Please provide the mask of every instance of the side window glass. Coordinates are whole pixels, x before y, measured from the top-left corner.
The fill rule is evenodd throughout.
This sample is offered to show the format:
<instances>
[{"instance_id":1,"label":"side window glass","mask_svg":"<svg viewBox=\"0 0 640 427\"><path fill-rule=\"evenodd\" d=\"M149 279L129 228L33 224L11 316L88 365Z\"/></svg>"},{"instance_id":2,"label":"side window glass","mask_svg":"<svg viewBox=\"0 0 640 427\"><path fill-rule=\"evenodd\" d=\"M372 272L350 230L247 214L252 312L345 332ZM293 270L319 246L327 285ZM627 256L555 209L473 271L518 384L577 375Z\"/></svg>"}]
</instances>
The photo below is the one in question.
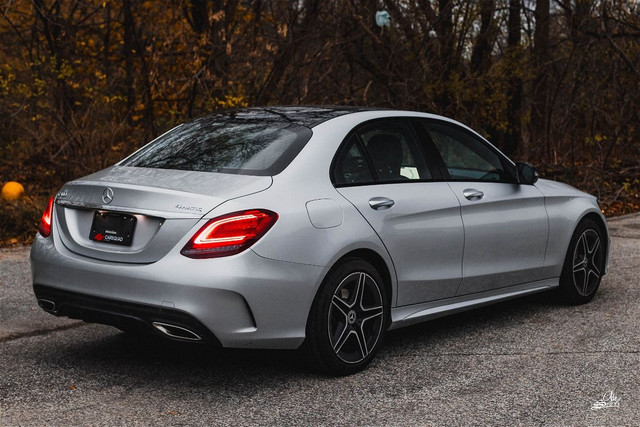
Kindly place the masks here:
<instances>
[{"instance_id":1,"label":"side window glass","mask_svg":"<svg viewBox=\"0 0 640 427\"><path fill-rule=\"evenodd\" d=\"M392 123L387 122L368 126L362 129L359 133L377 176L378 181L385 182L390 181L423 180L432 178L422 153L416 142L411 129L402 122Z\"/></svg>"},{"instance_id":2,"label":"side window glass","mask_svg":"<svg viewBox=\"0 0 640 427\"><path fill-rule=\"evenodd\" d=\"M427 123L426 128L436 148L439 152L444 162L452 180L497 181L512 181L511 175L504 170L502 162L498 154L493 151L478 139L463 131L450 126Z\"/></svg>"},{"instance_id":3,"label":"side window glass","mask_svg":"<svg viewBox=\"0 0 640 427\"><path fill-rule=\"evenodd\" d=\"M349 140L338 156L335 166L334 175L334 180L335 184L345 184L372 183L374 180L373 175L364 156L357 143L357 138L354 134Z\"/></svg>"}]
</instances>

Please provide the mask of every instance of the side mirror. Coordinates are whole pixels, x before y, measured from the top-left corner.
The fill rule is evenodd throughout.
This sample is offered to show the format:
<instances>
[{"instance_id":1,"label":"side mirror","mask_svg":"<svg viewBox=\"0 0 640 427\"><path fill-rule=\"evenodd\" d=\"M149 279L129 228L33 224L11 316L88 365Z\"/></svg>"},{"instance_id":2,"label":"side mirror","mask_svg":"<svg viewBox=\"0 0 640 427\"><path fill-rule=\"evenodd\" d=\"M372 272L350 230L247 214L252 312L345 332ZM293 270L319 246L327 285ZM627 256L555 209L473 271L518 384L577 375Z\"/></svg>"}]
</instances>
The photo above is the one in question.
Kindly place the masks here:
<instances>
[{"instance_id":1,"label":"side mirror","mask_svg":"<svg viewBox=\"0 0 640 427\"><path fill-rule=\"evenodd\" d=\"M524 162L516 162L516 168L518 183L523 184L531 185L535 183L538 179L538 173L532 165L528 163Z\"/></svg>"}]
</instances>

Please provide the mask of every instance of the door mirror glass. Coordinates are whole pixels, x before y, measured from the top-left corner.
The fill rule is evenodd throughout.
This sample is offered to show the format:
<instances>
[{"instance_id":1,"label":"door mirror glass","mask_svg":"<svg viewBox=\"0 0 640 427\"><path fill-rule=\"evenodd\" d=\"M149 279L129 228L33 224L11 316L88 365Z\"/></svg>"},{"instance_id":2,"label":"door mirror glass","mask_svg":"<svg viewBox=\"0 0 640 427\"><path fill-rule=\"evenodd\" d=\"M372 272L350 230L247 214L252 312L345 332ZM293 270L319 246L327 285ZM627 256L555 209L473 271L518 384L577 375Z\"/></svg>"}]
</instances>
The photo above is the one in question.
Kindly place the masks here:
<instances>
[{"instance_id":1,"label":"door mirror glass","mask_svg":"<svg viewBox=\"0 0 640 427\"><path fill-rule=\"evenodd\" d=\"M517 162L516 166L518 181L521 184L526 184L530 185L535 183L538 179L538 173L532 165L528 163L522 162Z\"/></svg>"}]
</instances>

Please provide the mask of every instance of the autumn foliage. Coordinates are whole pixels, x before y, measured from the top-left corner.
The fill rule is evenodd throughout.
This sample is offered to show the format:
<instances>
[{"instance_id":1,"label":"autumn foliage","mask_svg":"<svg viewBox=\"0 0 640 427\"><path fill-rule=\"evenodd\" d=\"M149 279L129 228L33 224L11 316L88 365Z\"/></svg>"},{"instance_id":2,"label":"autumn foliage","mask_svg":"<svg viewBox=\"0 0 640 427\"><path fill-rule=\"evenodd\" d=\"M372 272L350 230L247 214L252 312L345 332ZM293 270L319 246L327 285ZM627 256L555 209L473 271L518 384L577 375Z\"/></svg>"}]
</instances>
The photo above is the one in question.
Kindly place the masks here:
<instances>
[{"instance_id":1,"label":"autumn foliage","mask_svg":"<svg viewBox=\"0 0 640 427\"><path fill-rule=\"evenodd\" d=\"M596 195L609 215L639 210L640 166L640 2L621 0L604 1L444 0L386 1L356 0L181 0L149 1L5 0L0 8L0 183L19 180L25 187L25 197L14 203L0 202L0 245L12 238L29 239L48 198L64 182L112 164L162 132L183 121L218 109L271 104L346 104L428 111L453 117L476 128L512 158L534 162L543 176L567 182ZM376 26L375 14L384 9L390 14L390 26Z\"/></svg>"}]
</instances>

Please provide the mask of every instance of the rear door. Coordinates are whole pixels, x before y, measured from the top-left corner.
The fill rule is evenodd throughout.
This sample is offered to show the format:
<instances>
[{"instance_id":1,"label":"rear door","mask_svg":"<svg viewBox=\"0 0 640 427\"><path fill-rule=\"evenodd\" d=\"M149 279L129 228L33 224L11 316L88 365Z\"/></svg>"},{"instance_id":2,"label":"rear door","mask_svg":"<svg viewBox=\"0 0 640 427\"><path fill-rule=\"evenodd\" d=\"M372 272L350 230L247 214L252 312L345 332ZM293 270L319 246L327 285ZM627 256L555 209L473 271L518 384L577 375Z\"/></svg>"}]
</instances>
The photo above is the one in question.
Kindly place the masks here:
<instances>
[{"instance_id":1,"label":"rear door","mask_svg":"<svg viewBox=\"0 0 640 427\"><path fill-rule=\"evenodd\" d=\"M398 287L396 306L401 306L454 296L461 279L464 238L459 202L446 182L439 181L441 177L431 158L425 153L408 121L398 119L371 122L356 129L346 141L334 162L332 177L338 191L355 206L380 237L392 258L397 273Z\"/></svg>"},{"instance_id":2,"label":"rear door","mask_svg":"<svg viewBox=\"0 0 640 427\"><path fill-rule=\"evenodd\" d=\"M460 203L464 230L463 278L457 294L462 295L545 279L544 259L548 235L548 223L543 194L533 185L522 185L517 183L513 164L492 147L472 132L449 122L425 120L423 124L440 155L450 187Z\"/></svg>"}]
</instances>

